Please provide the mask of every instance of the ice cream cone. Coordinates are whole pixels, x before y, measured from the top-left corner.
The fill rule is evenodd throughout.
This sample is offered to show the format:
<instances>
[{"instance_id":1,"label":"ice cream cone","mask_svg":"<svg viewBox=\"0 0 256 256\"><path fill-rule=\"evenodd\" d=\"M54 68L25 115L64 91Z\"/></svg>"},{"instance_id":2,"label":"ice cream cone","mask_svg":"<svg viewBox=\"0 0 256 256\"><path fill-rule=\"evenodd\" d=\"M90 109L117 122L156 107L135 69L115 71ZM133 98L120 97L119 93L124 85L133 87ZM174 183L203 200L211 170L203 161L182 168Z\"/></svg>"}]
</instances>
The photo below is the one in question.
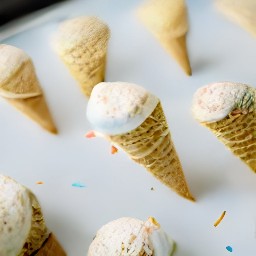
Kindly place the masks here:
<instances>
[{"instance_id":1,"label":"ice cream cone","mask_svg":"<svg viewBox=\"0 0 256 256\"><path fill-rule=\"evenodd\" d=\"M184 0L150 0L139 8L138 13L139 17L145 25L154 35L160 42L169 54L170 53L182 68L187 75L191 75L192 73L189 59L188 54L186 42L186 35L188 30L187 11L186 5Z\"/></svg>"},{"instance_id":2,"label":"ice cream cone","mask_svg":"<svg viewBox=\"0 0 256 256\"><path fill-rule=\"evenodd\" d=\"M143 166L160 181L172 189L177 193L185 198L195 201L189 190L183 172L182 167L174 146L161 104L159 102L155 109L149 117L136 129L124 134L112 136L109 137L113 143L124 150L131 158L133 160Z\"/></svg>"},{"instance_id":3,"label":"ice cream cone","mask_svg":"<svg viewBox=\"0 0 256 256\"><path fill-rule=\"evenodd\" d=\"M38 256L66 256L66 254L65 252L54 235L51 233L45 242L39 250L35 255Z\"/></svg>"},{"instance_id":4,"label":"ice cream cone","mask_svg":"<svg viewBox=\"0 0 256 256\"><path fill-rule=\"evenodd\" d=\"M133 160L143 166L159 180L180 195L190 200L194 200L188 188L179 159L174 147L171 136L161 104L158 98L148 92L143 88L138 85L118 82L119 83L101 83L95 86L93 90L87 106L87 117L95 129L96 134L99 134L110 140L112 144L123 149Z\"/></svg>"},{"instance_id":5,"label":"ice cream cone","mask_svg":"<svg viewBox=\"0 0 256 256\"><path fill-rule=\"evenodd\" d=\"M0 77L0 95L10 103L41 126L48 131L56 134L57 130L55 126L52 118L49 111L37 77L35 71L33 64L30 58L21 50L12 46L6 45L0 45L0 66L1 70Z\"/></svg>"},{"instance_id":6,"label":"ice cream cone","mask_svg":"<svg viewBox=\"0 0 256 256\"><path fill-rule=\"evenodd\" d=\"M197 106L194 110L198 110L198 103L201 99L201 107L204 103L204 108L208 105L208 110L212 101L215 102L215 109L219 108L222 112L226 108L226 113L216 120L208 122L201 119L199 114L195 113L196 118L205 126L211 130L216 136L230 151L244 162L256 173L256 98L256 89L243 84L233 83L226 83L213 84L207 87L200 89L197 93L196 99L194 104ZM202 98L202 90L207 95L209 90L213 91L211 97L207 96L208 101ZM229 101L230 102L228 109L225 105ZM213 101L213 97L217 97L215 101ZM213 92L219 90L218 93ZM221 109L219 104L222 104ZM213 109L213 104L210 108Z\"/></svg>"},{"instance_id":7,"label":"ice cream cone","mask_svg":"<svg viewBox=\"0 0 256 256\"><path fill-rule=\"evenodd\" d=\"M55 237L48 229L45 223L43 214L39 203L35 195L28 189L15 181L9 177L0 174L0 188L1 192L0 203L0 217L5 220L6 229L1 226L0 233L0 255L7 256L15 255L20 256L38 255L41 256L64 256L66 255Z\"/></svg>"},{"instance_id":8,"label":"ice cream cone","mask_svg":"<svg viewBox=\"0 0 256 256\"><path fill-rule=\"evenodd\" d=\"M110 33L108 26L96 17L78 17L64 22L61 25L55 40L55 47L56 51L69 70L73 77L77 80L81 87L82 92L88 97L89 97L94 86L98 83L104 81L106 64L107 46Z\"/></svg>"},{"instance_id":9,"label":"ice cream cone","mask_svg":"<svg viewBox=\"0 0 256 256\"><path fill-rule=\"evenodd\" d=\"M256 22L255 18L256 8L256 4L255 0L216 0L216 5L219 10L231 20L235 22L236 23L255 36L256 36Z\"/></svg>"}]
</instances>

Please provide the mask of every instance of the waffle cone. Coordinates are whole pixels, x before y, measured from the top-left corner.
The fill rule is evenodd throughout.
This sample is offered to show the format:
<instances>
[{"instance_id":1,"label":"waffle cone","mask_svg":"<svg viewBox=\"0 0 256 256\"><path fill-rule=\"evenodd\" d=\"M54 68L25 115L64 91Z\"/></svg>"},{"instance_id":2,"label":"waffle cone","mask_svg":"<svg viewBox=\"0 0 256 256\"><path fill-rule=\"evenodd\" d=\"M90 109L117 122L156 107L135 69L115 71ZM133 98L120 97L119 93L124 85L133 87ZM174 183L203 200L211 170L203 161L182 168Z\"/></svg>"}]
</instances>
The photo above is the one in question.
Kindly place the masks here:
<instances>
[{"instance_id":1,"label":"waffle cone","mask_svg":"<svg viewBox=\"0 0 256 256\"><path fill-rule=\"evenodd\" d=\"M64 250L54 235L51 233L41 248L35 254L35 256L66 256L66 254Z\"/></svg>"},{"instance_id":2,"label":"waffle cone","mask_svg":"<svg viewBox=\"0 0 256 256\"><path fill-rule=\"evenodd\" d=\"M89 97L94 86L99 83L104 81L106 63L107 47L110 34L110 30L106 23L96 17L90 16L83 16L68 20L67 20L61 24L55 41L55 49L61 59L67 67L74 78L79 84L83 93L88 97Z\"/></svg>"},{"instance_id":3,"label":"waffle cone","mask_svg":"<svg viewBox=\"0 0 256 256\"><path fill-rule=\"evenodd\" d=\"M170 38L163 36L164 37L159 37L159 39L166 51L172 55L173 57L182 68L187 75L192 75L192 72L188 55L186 43L186 34L183 34L185 35L175 38Z\"/></svg>"},{"instance_id":4,"label":"waffle cone","mask_svg":"<svg viewBox=\"0 0 256 256\"><path fill-rule=\"evenodd\" d=\"M254 102L254 105L249 113L244 112L233 116L231 114L222 120L213 123L203 124L210 129L214 133L218 139L224 143L232 153L238 157L244 162L256 173L256 109L256 105Z\"/></svg>"},{"instance_id":5,"label":"waffle cone","mask_svg":"<svg viewBox=\"0 0 256 256\"><path fill-rule=\"evenodd\" d=\"M182 167L174 146L161 104L159 102L158 104L150 116L138 127L130 132L120 135L110 136L111 141L116 145L120 147L129 155L131 159L145 167L145 168L159 180L180 195L190 200L194 200L194 199L189 190L183 172Z\"/></svg>"},{"instance_id":6,"label":"waffle cone","mask_svg":"<svg viewBox=\"0 0 256 256\"><path fill-rule=\"evenodd\" d=\"M55 134L57 133L57 129L54 123L48 108L44 97L42 93L41 95L33 97L28 98L14 99L10 98L6 98L6 100L16 108L26 115L41 126L42 127L48 131Z\"/></svg>"},{"instance_id":7,"label":"waffle cone","mask_svg":"<svg viewBox=\"0 0 256 256\"><path fill-rule=\"evenodd\" d=\"M90 57L86 54L82 54L80 53L80 49L77 49L78 52L73 51L71 56L68 52L64 57L63 55L63 59L65 63L73 77L77 80L80 86L83 93L88 97L89 97L94 86L99 83L104 81L105 76L106 60L106 55L104 52L104 56L98 55L100 56ZM75 56L79 56L79 60L77 57L72 57Z\"/></svg>"}]
</instances>

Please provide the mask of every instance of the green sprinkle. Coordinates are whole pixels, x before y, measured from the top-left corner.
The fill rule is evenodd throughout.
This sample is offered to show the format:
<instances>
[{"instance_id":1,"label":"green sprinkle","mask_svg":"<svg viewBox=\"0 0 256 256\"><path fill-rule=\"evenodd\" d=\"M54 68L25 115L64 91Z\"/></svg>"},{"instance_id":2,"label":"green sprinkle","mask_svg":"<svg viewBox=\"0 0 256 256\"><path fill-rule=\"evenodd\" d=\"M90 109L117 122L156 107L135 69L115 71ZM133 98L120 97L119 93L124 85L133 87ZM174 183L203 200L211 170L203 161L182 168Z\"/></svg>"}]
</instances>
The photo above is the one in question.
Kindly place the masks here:
<instances>
[{"instance_id":1,"label":"green sprinkle","mask_svg":"<svg viewBox=\"0 0 256 256\"><path fill-rule=\"evenodd\" d=\"M85 185L79 182L76 182L71 185L74 187L82 188L87 187Z\"/></svg>"}]
</instances>

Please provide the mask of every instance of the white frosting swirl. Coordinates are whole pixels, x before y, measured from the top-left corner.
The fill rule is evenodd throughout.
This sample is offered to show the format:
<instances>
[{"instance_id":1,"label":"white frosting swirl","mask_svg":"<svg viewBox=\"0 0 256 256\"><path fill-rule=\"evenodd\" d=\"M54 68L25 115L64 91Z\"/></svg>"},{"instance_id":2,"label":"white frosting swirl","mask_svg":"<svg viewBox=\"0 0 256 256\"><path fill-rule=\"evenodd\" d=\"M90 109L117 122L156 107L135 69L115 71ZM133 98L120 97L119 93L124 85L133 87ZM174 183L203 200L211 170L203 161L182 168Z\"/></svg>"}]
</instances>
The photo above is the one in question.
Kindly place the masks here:
<instances>
[{"instance_id":1,"label":"white frosting swirl","mask_svg":"<svg viewBox=\"0 0 256 256\"><path fill-rule=\"evenodd\" d=\"M87 108L87 118L93 126L96 131L104 134L111 135L126 133L136 128L152 113L159 101L157 97L149 93L142 87L134 84L121 82L109 83L103 82L96 85L92 91Z\"/></svg>"}]
</instances>

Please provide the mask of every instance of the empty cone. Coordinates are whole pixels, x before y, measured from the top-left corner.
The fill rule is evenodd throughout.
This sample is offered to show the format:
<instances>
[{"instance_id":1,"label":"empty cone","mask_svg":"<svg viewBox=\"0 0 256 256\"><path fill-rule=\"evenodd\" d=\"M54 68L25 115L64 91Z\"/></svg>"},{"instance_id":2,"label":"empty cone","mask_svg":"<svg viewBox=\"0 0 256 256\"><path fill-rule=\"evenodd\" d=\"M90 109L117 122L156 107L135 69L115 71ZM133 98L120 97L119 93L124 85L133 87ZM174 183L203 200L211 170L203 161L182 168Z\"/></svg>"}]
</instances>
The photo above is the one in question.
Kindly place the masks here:
<instances>
[{"instance_id":1,"label":"empty cone","mask_svg":"<svg viewBox=\"0 0 256 256\"><path fill-rule=\"evenodd\" d=\"M26 53L20 49L12 46L6 45L0 45L0 95L4 98L11 104L28 116L49 132L58 133L47 106L46 101L42 92L39 81L38 81L32 61Z\"/></svg>"},{"instance_id":2,"label":"empty cone","mask_svg":"<svg viewBox=\"0 0 256 256\"><path fill-rule=\"evenodd\" d=\"M171 138L171 135L160 103L159 102L155 109L149 117L137 128L125 134L110 136L111 141L116 145L120 147L136 162L142 165L159 180L180 195L190 200L194 200L188 188L182 168L180 161Z\"/></svg>"},{"instance_id":3,"label":"empty cone","mask_svg":"<svg viewBox=\"0 0 256 256\"><path fill-rule=\"evenodd\" d=\"M177 61L187 75L192 75L187 49L186 40L186 35L188 30L187 9L186 5L184 0L149 0L138 9L138 15L144 24L160 42L167 52L171 54L173 58Z\"/></svg>"},{"instance_id":4,"label":"empty cone","mask_svg":"<svg viewBox=\"0 0 256 256\"><path fill-rule=\"evenodd\" d=\"M55 39L55 49L58 54L69 70L72 75L78 82L83 93L88 97L89 97L94 86L100 82L104 81L105 73L107 49L108 40L110 36L110 31L107 25L99 19L95 17L78 17L76 18L64 21L60 26Z\"/></svg>"},{"instance_id":5,"label":"empty cone","mask_svg":"<svg viewBox=\"0 0 256 256\"><path fill-rule=\"evenodd\" d=\"M199 88L194 97L193 111L195 118L199 120L201 124L205 126L211 130L221 142L223 142L232 153L238 157L244 162L256 173L256 102L256 89L242 83L221 82L223 83L215 83Z\"/></svg>"}]
</instances>

